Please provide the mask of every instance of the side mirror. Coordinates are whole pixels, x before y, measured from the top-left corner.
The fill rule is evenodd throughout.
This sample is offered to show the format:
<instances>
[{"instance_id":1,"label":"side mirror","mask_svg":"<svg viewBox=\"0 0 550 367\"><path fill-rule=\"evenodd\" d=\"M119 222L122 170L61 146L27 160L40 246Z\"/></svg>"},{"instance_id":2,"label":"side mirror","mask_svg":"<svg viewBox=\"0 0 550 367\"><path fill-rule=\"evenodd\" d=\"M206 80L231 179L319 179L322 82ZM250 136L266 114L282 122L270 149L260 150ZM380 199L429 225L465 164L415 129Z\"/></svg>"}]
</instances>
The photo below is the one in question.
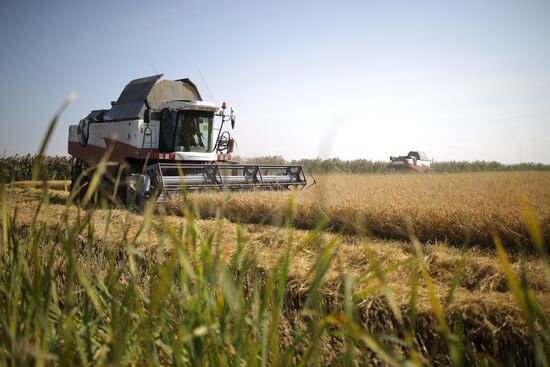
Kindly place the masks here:
<instances>
[{"instance_id":1,"label":"side mirror","mask_svg":"<svg viewBox=\"0 0 550 367\"><path fill-rule=\"evenodd\" d=\"M232 129L234 129L235 123L235 117L234 113L233 108L231 108L230 115L231 125Z\"/></svg>"},{"instance_id":2,"label":"side mirror","mask_svg":"<svg viewBox=\"0 0 550 367\"><path fill-rule=\"evenodd\" d=\"M233 138L230 138L227 145L227 152L228 154L232 153L234 149L235 141Z\"/></svg>"}]
</instances>

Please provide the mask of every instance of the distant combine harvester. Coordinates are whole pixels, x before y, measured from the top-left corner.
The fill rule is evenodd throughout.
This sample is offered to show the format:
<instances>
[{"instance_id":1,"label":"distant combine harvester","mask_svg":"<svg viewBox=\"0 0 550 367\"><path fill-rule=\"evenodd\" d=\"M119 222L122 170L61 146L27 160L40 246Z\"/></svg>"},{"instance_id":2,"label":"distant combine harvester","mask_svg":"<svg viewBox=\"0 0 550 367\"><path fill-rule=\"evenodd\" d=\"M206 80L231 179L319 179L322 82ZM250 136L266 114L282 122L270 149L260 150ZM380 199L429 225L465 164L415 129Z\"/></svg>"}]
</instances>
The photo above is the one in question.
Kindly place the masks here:
<instances>
[{"instance_id":1,"label":"distant combine harvester","mask_svg":"<svg viewBox=\"0 0 550 367\"><path fill-rule=\"evenodd\" d=\"M405 156L400 156L396 157L390 156L391 163L391 167L399 170L413 172L417 172L422 173L430 170L431 162L427 157L425 153L421 151L411 151Z\"/></svg>"}]
</instances>

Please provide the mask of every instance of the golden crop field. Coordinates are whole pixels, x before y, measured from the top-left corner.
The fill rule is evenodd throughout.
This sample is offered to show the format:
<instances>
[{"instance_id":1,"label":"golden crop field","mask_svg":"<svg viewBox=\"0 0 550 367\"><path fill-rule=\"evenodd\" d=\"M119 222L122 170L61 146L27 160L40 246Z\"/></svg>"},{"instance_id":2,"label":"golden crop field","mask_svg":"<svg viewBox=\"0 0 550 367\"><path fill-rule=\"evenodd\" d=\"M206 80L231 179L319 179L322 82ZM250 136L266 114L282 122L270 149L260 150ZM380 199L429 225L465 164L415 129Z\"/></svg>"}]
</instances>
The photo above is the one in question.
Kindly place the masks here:
<instances>
[{"instance_id":1,"label":"golden crop field","mask_svg":"<svg viewBox=\"0 0 550 367\"><path fill-rule=\"evenodd\" d=\"M332 231L351 234L368 234L380 238L409 239L408 220L420 241L443 241L456 245L475 245L493 247L492 233L496 232L508 247L530 247L530 240L522 219L522 203L533 206L546 237L550 234L550 172L517 173L501 172L497 173L479 173L424 175L325 175L317 178L318 184L296 194L296 212L293 224L299 228L314 229L322 219L326 223L326 227ZM245 223L261 223L282 224L291 193L278 191L274 192L265 191L256 193L240 192L227 194L219 193L194 193L189 196L203 218L213 218L221 207L225 217ZM176 198L165 205L169 212L177 214L182 198Z\"/></svg>"},{"instance_id":2,"label":"golden crop field","mask_svg":"<svg viewBox=\"0 0 550 367\"><path fill-rule=\"evenodd\" d=\"M156 208L146 207L141 214L121 208L81 209L67 202L67 181L49 182L47 193L41 183L21 182L4 187L1 258L13 271L0 270L0 316L8 327L0 330L0 336L9 336L11 350L0 348L0 358L17 353L20 362L57 360L77 364L214 364L222 358L229 365L321 365L528 365L550 360L548 318L550 314L550 268L547 255L550 218L550 173L479 173L444 175L328 175L317 178L318 184L301 192L190 193L186 202L179 196ZM24 310L16 321L4 317L17 308ZM23 292L10 291L10 284L21 284Z\"/></svg>"}]
</instances>

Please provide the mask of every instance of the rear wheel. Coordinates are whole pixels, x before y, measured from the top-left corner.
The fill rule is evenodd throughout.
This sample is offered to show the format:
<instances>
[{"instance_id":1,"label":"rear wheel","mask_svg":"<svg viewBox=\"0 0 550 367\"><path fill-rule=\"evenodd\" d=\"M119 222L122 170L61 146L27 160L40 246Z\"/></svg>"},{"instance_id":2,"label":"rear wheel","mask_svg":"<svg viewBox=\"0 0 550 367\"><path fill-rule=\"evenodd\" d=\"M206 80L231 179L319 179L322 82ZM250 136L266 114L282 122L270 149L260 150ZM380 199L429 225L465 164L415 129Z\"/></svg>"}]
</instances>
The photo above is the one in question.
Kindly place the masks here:
<instances>
[{"instance_id":1,"label":"rear wheel","mask_svg":"<svg viewBox=\"0 0 550 367\"><path fill-rule=\"evenodd\" d=\"M89 189L91 181L94 175L95 171L84 162L76 158L72 165L71 176L71 193L74 204L80 204L84 198ZM104 202L108 202L110 197L109 192L110 185L105 183L106 179L103 179L96 189L89 201L88 204L96 205Z\"/></svg>"},{"instance_id":2,"label":"rear wheel","mask_svg":"<svg viewBox=\"0 0 550 367\"><path fill-rule=\"evenodd\" d=\"M82 161L78 159L74 159L72 164L71 171L71 186L70 184L71 193L74 193L73 200L74 203L80 203L84 196L86 192L89 185L91 175L87 172L87 165Z\"/></svg>"}]
</instances>

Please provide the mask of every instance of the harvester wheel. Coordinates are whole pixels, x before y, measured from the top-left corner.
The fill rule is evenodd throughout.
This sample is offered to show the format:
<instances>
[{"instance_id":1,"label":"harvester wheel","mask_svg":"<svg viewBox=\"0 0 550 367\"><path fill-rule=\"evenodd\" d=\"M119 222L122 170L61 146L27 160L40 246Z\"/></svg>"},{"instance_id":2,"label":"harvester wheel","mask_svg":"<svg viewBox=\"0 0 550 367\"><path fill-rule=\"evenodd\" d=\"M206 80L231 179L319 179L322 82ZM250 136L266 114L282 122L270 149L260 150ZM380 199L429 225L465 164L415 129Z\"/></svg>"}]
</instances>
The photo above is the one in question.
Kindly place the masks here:
<instances>
[{"instance_id":1,"label":"harvester wheel","mask_svg":"<svg viewBox=\"0 0 550 367\"><path fill-rule=\"evenodd\" d=\"M74 203L79 203L83 198L87 189L90 179L88 175L84 173L86 170L86 164L79 159L75 159L72 164L71 171L71 183L70 187L71 193L75 192L73 200Z\"/></svg>"},{"instance_id":2,"label":"harvester wheel","mask_svg":"<svg viewBox=\"0 0 550 367\"><path fill-rule=\"evenodd\" d=\"M71 172L71 193L73 193L73 203L77 204L82 202L88 190L91 181L94 174L94 170L81 160L75 159L73 162ZM123 202L115 193L115 187L117 192L121 192L121 186L123 186L126 178L126 173L122 171L118 188L116 185L116 180L104 176L101 181L90 201L89 204L93 205L97 205L101 203L101 205L116 206Z\"/></svg>"}]
</instances>

